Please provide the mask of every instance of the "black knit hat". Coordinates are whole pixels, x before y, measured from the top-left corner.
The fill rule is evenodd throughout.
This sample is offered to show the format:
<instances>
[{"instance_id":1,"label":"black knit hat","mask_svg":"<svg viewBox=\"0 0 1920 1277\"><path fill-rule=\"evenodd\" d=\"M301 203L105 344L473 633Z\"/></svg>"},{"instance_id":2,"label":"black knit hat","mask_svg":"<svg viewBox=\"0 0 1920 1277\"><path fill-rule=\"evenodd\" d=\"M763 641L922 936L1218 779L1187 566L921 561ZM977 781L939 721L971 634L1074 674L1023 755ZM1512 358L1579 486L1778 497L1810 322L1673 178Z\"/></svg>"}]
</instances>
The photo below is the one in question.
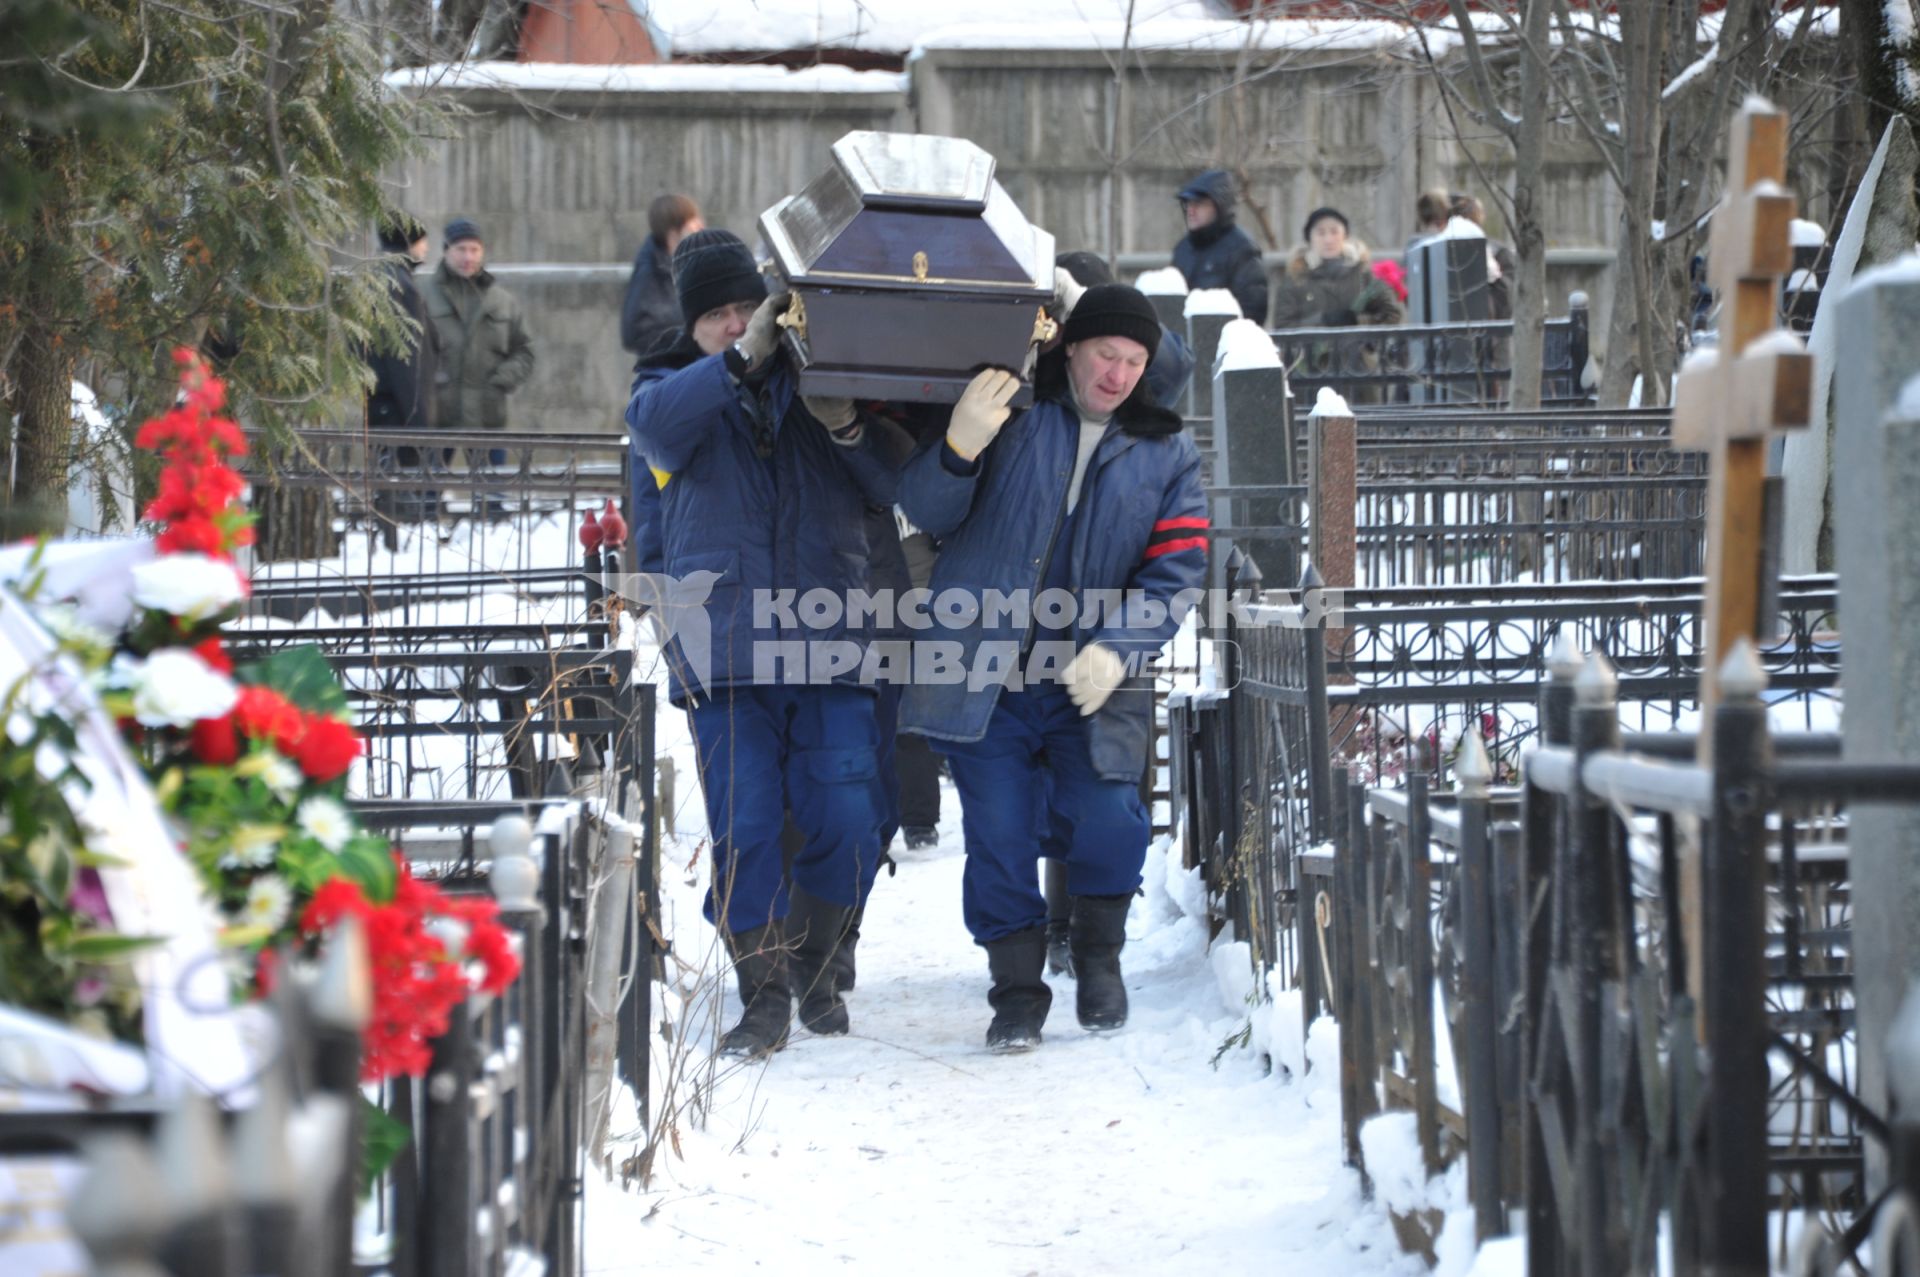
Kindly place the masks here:
<instances>
[{"instance_id":1,"label":"black knit hat","mask_svg":"<svg viewBox=\"0 0 1920 1277\"><path fill-rule=\"evenodd\" d=\"M1138 289L1122 284L1102 284L1087 290L1075 306L1065 325L1063 343L1071 344L1103 336L1117 336L1133 339L1146 349L1150 363L1161 341L1161 323L1151 302Z\"/></svg>"},{"instance_id":2,"label":"black knit hat","mask_svg":"<svg viewBox=\"0 0 1920 1277\"><path fill-rule=\"evenodd\" d=\"M415 242L428 237L429 232L417 219L403 211L395 209L383 217L379 229L379 239L382 250L387 253L405 254Z\"/></svg>"},{"instance_id":3,"label":"black knit hat","mask_svg":"<svg viewBox=\"0 0 1920 1277\"><path fill-rule=\"evenodd\" d=\"M446 247L465 240L483 241L484 237L478 224L471 219L464 217L457 217L447 223L443 232L443 243Z\"/></svg>"},{"instance_id":4,"label":"black knit hat","mask_svg":"<svg viewBox=\"0 0 1920 1277\"><path fill-rule=\"evenodd\" d=\"M1320 221L1329 218L1336 220L1341 224L1344 231L1350 231L1350 224L1346 216L1338 210L1331 207L1319 207L1309 214L1304 224L1302 239L1310 239L1313 228Z\"/></svg>"},{"instance_id":5,"label":"black knit hat","mask_svg":"<svg viewBox=\"0 0 1920 1277\"><path fill-rule=\"evenodd\" d=\"M767 295L766 283L745 243L734 233L718 228L698 231L681 239L673 254L672 271L683 317L689 326L709 311L738 302L764 300Z\"/></svg>"}]
</instances>

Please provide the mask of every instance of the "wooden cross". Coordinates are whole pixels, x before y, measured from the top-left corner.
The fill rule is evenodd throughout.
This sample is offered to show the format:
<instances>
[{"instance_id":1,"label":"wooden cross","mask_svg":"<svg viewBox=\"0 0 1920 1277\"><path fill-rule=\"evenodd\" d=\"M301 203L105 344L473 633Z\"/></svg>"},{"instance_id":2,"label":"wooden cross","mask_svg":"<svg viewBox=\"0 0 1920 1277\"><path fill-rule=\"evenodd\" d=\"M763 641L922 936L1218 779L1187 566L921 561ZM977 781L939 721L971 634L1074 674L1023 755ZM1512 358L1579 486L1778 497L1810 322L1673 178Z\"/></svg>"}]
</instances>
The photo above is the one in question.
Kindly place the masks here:
<instances>
[{"instance_id":1,"label":"wooden cross","mask_svg":"<svg viewBox=\"0 0 1920 1277\"><path fill-rule=\"evenodd\" d=\"M1702 715L1696 747L1699 764L1711 766L1712 714L1720 698L1721 666L1742 636L1758 644L1764 561L1764 491L1768 432L1805 426L1809 423L1813 359L1796 340L1776 335L1780 278L1792 268L1790 224L1796 213L1796 200L1784 187L1788 116L1760 98L1748 98L1731 127L1725 194L1712 219L1709 236L1709 275L1721 303L1718 348L1689 359L1675 383L1672 447L1710 453L1699 700ZM1690 836L1681 847L1680 889L1690 991L1698 998L1705 978L1700 847Z\"/></svg>"},{"instance_id":2,"label":"wooden cross","mask_svg":"<svg viewBox=\"0 0 1920 1277\"><path fill-rule=\"evenodd\" d=\"M1709 762L1711 713L1719 698L1719 668L1737 640L1744 636L1758 644L1764 551L1762 514L1768 432L1808 425L1813 359L1794 337L1776 331L1781 278L1792 269L1791 225L1797 202L1784 187L1788 119L1785 113L1755 96L1737 112L1730 131L1726 191L1712 218L1709 237L1709 275L1721 302L1718 348L1688 360L1675 383L1672 447L1709 452L1706 575L1700 679L1700 760Z\"/></svg>"}]
</instances>

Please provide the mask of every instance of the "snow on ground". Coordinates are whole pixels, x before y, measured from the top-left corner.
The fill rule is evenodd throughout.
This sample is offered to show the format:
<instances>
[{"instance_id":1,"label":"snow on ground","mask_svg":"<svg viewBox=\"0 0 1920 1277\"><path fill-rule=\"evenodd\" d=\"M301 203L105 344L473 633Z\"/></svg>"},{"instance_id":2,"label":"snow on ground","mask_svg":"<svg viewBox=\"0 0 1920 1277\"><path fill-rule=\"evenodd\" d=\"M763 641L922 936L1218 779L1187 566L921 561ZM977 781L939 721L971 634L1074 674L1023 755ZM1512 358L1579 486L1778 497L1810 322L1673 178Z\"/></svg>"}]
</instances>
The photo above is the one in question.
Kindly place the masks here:
<instances>
[{"instance_id":1,"label":"snow on ground","mask_svg":"<svg viewBox=\"0 0 1920 1277\"><path fill-rule=\"evenodd\" d=\"M835 1040L803 1033L767 1064L736 1065L713 1076L703 1122L683 1111L645 1189L592 1178L587 1197L587 1272L604 1275L779 1268L789 1273L912 1269L933 1274L1207 1274L1329 1264L1348 1275L1422 1272L1423 1265L1397 1251L1382 1208L1363 1200L1356 1177L1340 1165L1338 1084L1328 1035L1315 1034L1317 1069L1299 1068L1297 1012L1291 1012L1292 1068L1269 1070L1258 1051L1227 1044L1248 1026L1249 1007L1225 998L1211 968L1244 969L1244 961L1209 964L1198 886L1156 845L1146 872L1148 895L1135 904L1124 957L1133 1009L1126 1030L1097 1038L1076 1026L1071 981L1058 976L1043 1048L1008 1058L986 1052L986 962L960 924L961 846L957 800L944 791L942 837L934 850L896 854L901 868L875 888L859 950L860 986L849 998L855 1034ZM685 778L665 859L666 919L678 958L704 968L698 990L679 989L694 1009L676 1031L710 1043L715 936L698 915L706 854L682 716L662 710L662 745ZM631 1109L616 1161L636 1151ZM707 1062L698 1051L682 1072L702 1080ZM672 1064L657 1050L656 1094ZM730 1024L739 1004L730 991L720 1012Z\"/></svg>"}]
</instances>

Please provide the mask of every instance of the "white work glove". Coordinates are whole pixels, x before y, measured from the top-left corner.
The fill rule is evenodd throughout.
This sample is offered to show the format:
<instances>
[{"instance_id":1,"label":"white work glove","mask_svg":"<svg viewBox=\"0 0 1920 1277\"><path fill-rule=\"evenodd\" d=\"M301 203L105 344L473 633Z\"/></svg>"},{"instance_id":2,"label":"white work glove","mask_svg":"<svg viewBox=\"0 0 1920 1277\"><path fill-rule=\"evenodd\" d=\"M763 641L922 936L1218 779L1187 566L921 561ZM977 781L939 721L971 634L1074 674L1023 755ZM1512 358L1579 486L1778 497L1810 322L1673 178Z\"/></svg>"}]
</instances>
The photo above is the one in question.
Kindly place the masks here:
<instances>
[{"instance_id":1,"label":"white work glove","mask_svg":"<svg viewBox=\"0 0 1920 1277\"><path fill-rule=\"evenodd\" d=\"M790 294L780 293L771 295L762 302L750 320L745 332L736 344L748 361L748 370L753 371L762 366L775 349L778 336L777 319L786 309L791 299Z\"/></svg>"},{"instance_id":2,"label":"white work glove","mask_svg":"<svg viewBox=\"0 0 1920 1277\"><path fill-rule=\"evenodd\" d=\"M864 429L857 423L854 404L851 398L803 397L803 402L808 411L828 430L830 438L837 444L850 447L859 444Z\"/></svg>"},{"instance_id":3,"label":"white work glove","mask_svg":"<svg viewBox=\"0 0 1920 1277\"><path fill-rule=\"evenodd\" d=\"M1082 716L1089 716L1097 712L1126 678L1125 662L1110 649L1098 643L1090 643L1080 651L1062 673L1061 681Z\"/></svg>"},{"instance_id":4,"label":"white work glove","mask_svg":"<svg viewBox=\"0 0 1920 1277\"><path fill-rule=\"evenodd\" d=\"M1064 323L1086 290L1064 267L1056 266L1054 273L1054 291L1053 298L1059 322Z\"/></svg>"},{"instance_id":5,"label":"white work glove","mask_svg":"<svg viewBox=\"0 0 1920 1277\"><path fill-rule=\"evenodd\" d=\"M997 369L987 369L978 374L969 384L954 408L945 441L961 457L971 463L991 443L1011 414L1008 403L1020 387L1020 382L1012 373Z\"/></svg>"}]
</instances>

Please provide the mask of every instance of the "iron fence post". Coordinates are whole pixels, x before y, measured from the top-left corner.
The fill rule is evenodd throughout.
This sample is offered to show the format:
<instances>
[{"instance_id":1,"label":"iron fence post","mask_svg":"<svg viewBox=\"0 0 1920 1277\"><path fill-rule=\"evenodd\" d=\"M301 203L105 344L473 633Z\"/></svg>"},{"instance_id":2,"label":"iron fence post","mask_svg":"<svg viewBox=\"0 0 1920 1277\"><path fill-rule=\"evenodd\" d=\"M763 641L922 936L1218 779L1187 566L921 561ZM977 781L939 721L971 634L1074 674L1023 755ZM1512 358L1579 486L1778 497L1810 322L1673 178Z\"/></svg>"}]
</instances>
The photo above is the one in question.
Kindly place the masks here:
<instances>
[{"instance_id":1,"label":"iron fence post","mask_svg":"<svg viewBox=\"0 0 1920 1277\"><path fill-rule=\"evenodd\" d=\"M1455 1066L1464 1074L1462 1089L1466 1102L1469 1195L1475 1212L1477 1238L1483 1240L1505 1232L1502 1199L1496 990L1499 985L1495 961L1492 854L1489 831L1491 765L1477 729L1468 728L1455 767L1460 838L1457 889L1461 899L1460 926L1464 950L1462 980L1467 1050Z\"/></svg>"},{"instance_id":2,"label":"iron fence post","mask_svg":"<svg viewBox=\"0 0 1920 1277\"><path fill-rule=\"evenodd\" d=\"M1758 1277L1767 1273L1769 1034L1766 1010L1767 964L1767 769L1771 755L1763 693L1767 677L1750 642L1738 641L1720 669L1721 702L1713 714L1713 807L1703 853L1702 927L1705 967L1713 975L1699 992L1704 1018L1707 1082L1703 1272L1709 1277Z\"/></svg>"},{"instance_id":3,"label":"iron fence post","mask_svg":"<svg viewBox=\"0 0 1920 1277\"><path fill-rule=\"evenodd\" d=\"M1590 1277L1614 1277L1627 1270L1626 1244L1613 1189L1611 1142L1602 1139L1607 1120L1603 1098L1602 1037L1609 1025L1609 1000L1618 993L1620 975L1617 958L1622 940L1615 896L1615 817L1605 803L1586 792L1577 779L1586 758L1597 752L1617 748L1619 741L1617 679L1605 655L1595 650L1576 680L1573 722L1576 786L1568 815L1570 902L1568 938L1577 1008L1577 1045L1573 1059L1578 1130L1574 1161L1577 1182L1581 1270Z\"/></svg>"}]
</instances>

